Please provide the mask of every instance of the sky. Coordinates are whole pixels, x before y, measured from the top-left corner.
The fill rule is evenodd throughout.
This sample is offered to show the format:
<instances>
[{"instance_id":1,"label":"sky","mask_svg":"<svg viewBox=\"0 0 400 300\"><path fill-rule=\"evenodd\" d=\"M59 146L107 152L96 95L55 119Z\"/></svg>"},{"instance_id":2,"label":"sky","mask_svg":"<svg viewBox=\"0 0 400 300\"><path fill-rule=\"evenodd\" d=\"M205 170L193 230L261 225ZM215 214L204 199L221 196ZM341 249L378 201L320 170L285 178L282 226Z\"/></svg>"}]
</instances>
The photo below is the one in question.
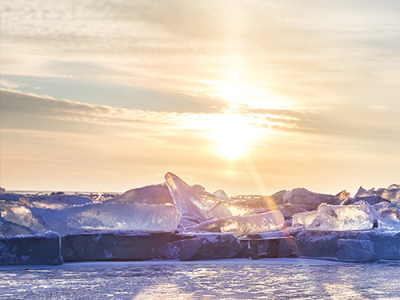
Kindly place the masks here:
<instances>
[{"instance_id":1,"label":"sky","mask_svg":"<svg viewBox=\"0 0 400 300\"><path fill-rule=\"evenodd\" d=\"M400 183L400 1L345 0L263 1L246 0L184 1L157 0L153 1L96 0L40 1L0 0L0 97L1 102L0 145L0 186L8 190L85 191L121 192L134 188L164 182L165 173L172 172L190 184L202 184L209 193L221 188L228 194L272 194L280 190L301 187L317 192L335 194L345 189L354 194L359 187L378 188Z\"/></svg>"}]
</instances>

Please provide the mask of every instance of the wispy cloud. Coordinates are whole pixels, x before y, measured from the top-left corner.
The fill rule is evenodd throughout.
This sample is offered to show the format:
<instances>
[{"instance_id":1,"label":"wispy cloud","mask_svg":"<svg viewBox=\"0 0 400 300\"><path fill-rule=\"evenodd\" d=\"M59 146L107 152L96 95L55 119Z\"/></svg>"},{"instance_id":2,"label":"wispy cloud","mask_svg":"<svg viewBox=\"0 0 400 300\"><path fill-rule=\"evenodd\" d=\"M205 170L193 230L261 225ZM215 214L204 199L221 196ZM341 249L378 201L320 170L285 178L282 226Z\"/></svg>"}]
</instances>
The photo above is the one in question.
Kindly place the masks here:
<instances>
[{"instance_id":1,"label":"wispy cloud","mask_svg":"<svg viewBox=\"0 0 400 300\"><path fill-rule=\"evenodd\" d=\"M96 124L101 125L139 127L148 129L163 130L171 129L180 130L196 130L203 131L212 130L224 123L231 120L245 126L252 126L255 128L269 130L273 127L282 127L291 128L296 127L295 123L296 119L290 116L274 114L270 112L266 114L258 113L228 113L230 114L218 113L209 114L203 113L184 113L152 111L147 111L136 109L119 108L108 106L74 102L67 100L59 100L48 97L41 97L34 94L29 94L1 89L3 114L11 115L16 114L40 116L45 119L49 119Z\"/></svg>"},{"instance_id":2,"label":"wispy cloud","mask_svg":"<svg viewBox=\"0 0 400 300\"><path fill-rule=\"evenodd\" d=\"M11 89L19 87L19 85L15 83L2 79L0 79L0 86L2 86L2 87L7 89Z\"/></svg>"},{"instance_id":3,"label":"wispy cloud","mask_svg":"<svg viewBox=\"0 0 400 300\"><path fill-rule=\"evenodd\" d=\"M250 88L243 96L250 99L253 90L261 91L256 95L265 102L275 98L280 103L299 108L315 108L324 103L374 103L379 96L386 105L395 102L398 95L395 90L396 82L392 78L400 77L400 70L397 63L400 44L400 8L395 1L376 2L372 1L337 1L333 3L326 1L284 1L223 1L203 2L169 1L132 1L102 2L87 0L83 1L66 1L56 7L49 2L12 2L2 5L2 69L3 73L32 75L85 78L135 85L155 89L172 90L193 95L226 97L220 90L226 82L236 82ZM359 100L360 90L364 96Z\"/></svg>"}]
</instances>

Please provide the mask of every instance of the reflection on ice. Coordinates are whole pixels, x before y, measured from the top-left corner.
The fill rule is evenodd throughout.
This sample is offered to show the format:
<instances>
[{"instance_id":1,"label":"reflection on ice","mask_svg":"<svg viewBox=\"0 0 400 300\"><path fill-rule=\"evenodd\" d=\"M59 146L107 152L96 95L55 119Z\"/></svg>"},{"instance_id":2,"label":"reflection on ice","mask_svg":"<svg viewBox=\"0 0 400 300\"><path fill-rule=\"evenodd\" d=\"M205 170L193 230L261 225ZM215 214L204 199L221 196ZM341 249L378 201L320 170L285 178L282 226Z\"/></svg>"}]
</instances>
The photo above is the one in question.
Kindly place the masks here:
<instances>
[{"instance_id":1,"label":"reflection on ice","mask_svg":"<svg viewBox=\"0 0 400 300\"><path fill-rule=\"evenodd\" d=\"M0 288L3 298L44 299L50 298L89 299L103 299L109 295L109 298L128 299L220 299L224 298L235 299L303 299L307 298L318 299L363 299L396 298L400 291L400 284L398 280L400 273L399 265L385 262L370 264L353 264L332 262L320 260L288 259L262 259L257 261L241 260L190 262L158 262L75 263L49 268L3 267L0 271Z\"/></svg>"}]
</instances>

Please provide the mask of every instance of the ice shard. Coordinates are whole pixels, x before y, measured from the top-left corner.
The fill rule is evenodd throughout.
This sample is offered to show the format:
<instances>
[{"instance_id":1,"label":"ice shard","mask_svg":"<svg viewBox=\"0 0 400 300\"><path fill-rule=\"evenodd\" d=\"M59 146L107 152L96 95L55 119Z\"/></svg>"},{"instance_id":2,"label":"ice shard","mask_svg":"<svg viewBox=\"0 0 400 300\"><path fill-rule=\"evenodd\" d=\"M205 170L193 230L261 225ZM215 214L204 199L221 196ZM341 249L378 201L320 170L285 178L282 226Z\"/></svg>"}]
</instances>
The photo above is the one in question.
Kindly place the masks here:
<instances>
[{"instance_id":1,"label":"ice shard","mask_svg":"<svg viewBox=\"0 0 400 300\"><path fill-rule=\"evenodd\" d=\"M307 228L309 230L341 231L354 230L365 230L374 228L374 223L378 223L379 216L375 209L366 202L359 202L359 205L333 205L321 204L318 208L317 212L313 221Z\"/></svg>"},{"instance_id":2,"label":"ice shard","mask_svg":"<svg viewBox=\"0 0 400 300\"><path fill-rule=\"evenodd\" d=\"M309 210L313 210L317 208L321 203L324 203L334 205L339 205L341 202L339 196L336 196L324 194L314 193L303 188L296 188L286 193L283 197L284 203L295 205L300 205Z\"/></svg>"},{"instance_id":3,"label":"ice shard","mask_svg":"<svg viewBox=\"0 0 400 300\"><path fill-rule=\"evenodd\" d=\"M132 203L155 204L173 204L173 200L166 184L160 184L156 185L147 186L130 190L121 195L111 199L104 201L103 203L109 204L122 203Z\"/></svg>"},{"instance_id":4,"label":"ice shard","mask_svg":"<svg viewBox=\"0 0 400 300\"><path fill-rule=\"evenodd\" d=\"M350 197L350 192L348 192L345 190L344 190L340 192L335 196L340 197L338 198L342 201L348 200Z\"/></svg>"},{"instance_id":5,"label":"ice shard","mask_svg":"<svg viewBox=\"0 0 400 300\"><path fill-rule=\"evenodd\" d=\"M286 204L278 206L278 208L281 212L285 218L285 220L292 219L292 217L296 214L306 212L307 210L302 207L303 206L289 204Z\"/></svg>"},{"instance_id":6,"label":"ice shard","mask_svg":"<svg viewBox=\"0 0 400 300\"><path fill-rule=\"evenodd\" d=\"M62 234L66 234L70 232L79 232L84 230L99 229L127 230L134 231L157 232L172 232L177 228L180 219L180 215L175 206L169 205L141 204L87 204L89 205L75 206L60 210L21 206L17 207L9 207L0 213L4 219L29 228L40 233L50 231L54 231Z\"/></svg>"},{"instance_id":7,"label":"ice shard","mask_svg":"<svg viewBox=\"0 0 400 300\"><path fill-rule=\"evenodd\" d=\"M398 208L396 207L390 207L388 208L384 208L379 211L380 216L383 218L387 218L392 220L399 221L400 219L400 212Z\"/></svg>"},{"instance_id":8,"label":"ice shard","mask_svg":"<svg viewBox=\"0 0 400 300\"><path fill-rule=\"evenodd\" d=\"M374 195L374 196L361 197L357 197L352 200L351 203L352 204L356 204L360 201L364 201L370 204L370 205L374 205L383 202L389 202L389 201L379 196Z\"/></svg>"},{"instance_id":9,"label":"ice shard","mask_svg":"<svg viewBox=\"0 0 400 300\"><path fill-rule=\"evenodd\" d=\"M63 194L59 195L55 194L50 196L48 195L38 195L31 197L22 197L19 202L20 205L25 205L31 207L45 208L54 209L59 209L59 210L76 205L82 205L92 203L91 199L88 197L80 195L67 195Z\"/></svg>"},{"instance_id":10,"label":"ice shard","mask_svg":"<svg viewBox=\"0 0 400 300\"><path fill-rule=\"evenodd\" d=\"M284 225L284 218L282 214L279 210L264 213L247 216L240 216L224 218L213 221L204 222L193 228L193 230L213 232L232 233L239 237L254 233L260 233L273 230L281 229Z\"/></svg>"},{"instance_id":11,"label":"ice shard","mask_svg":"<svg viewBox=\"0 0 400 300\"><path fill-rule=\"evenodd\" d=\"M213 216L210 210L217 204L217 200L210 197L203 197L196 191L191 187L175 175L171 173L167 173L165 176L166 181L171 194L178 211L182 214L182 218L194 221L201 222L205 221L212 218Z\"/></svg>"},{"instance_id":12,"label":"ice shard","mask_svg":"<svg viewBox=\"0 0 400 300\"><path fill-rule=\"evenodd\" d=\"M21 236L31 236L36 234L37 233L33 231L27 227L21 225L6 221L7 222L3 222L0 226L0 237L4 237Z\"/></svg>"},{"instance_id":13,"label":"ice shard","mask_svg":"<svg viewBox=\"0 0 400 300\"><path fill-rule=\"evenodd\" d=\"M191 187L177 176L171 173L167 173L165 176L166 181L174 202L178 210L182 214L182 218L193 222L200 223L213 218L218 218L232 216L248 215L254 213L256 209L225 201L217 198L215 196L204 191L204 188L199 188L199 186L195 186Z\"/></svg>"},{"instance_id":14,"label":"ice shard","mask_svg":"<svg viewBox=\"0 0 400 300\"><path fill-rule=\"evenodd\" d=\"M310 225L313 221L317 213L317 211L310 211L312 212L307 212L297 213L293 215L292 226L293 227L302 227L300 226L306 227Z\"/></svg>"},{"instance_id":15,"label":"ice shard","mask_svg":"<svg viewBox=\"0 0 400 300\"><path fill-rule=\"evenodd\" d=\"M69 210L66 218L68 227L72 229L79 229L83 228L92 229L100 228L122 230L131 230L149 232L173 232L178 226L180 219L180 215L175 207L170 205L142 204L93 204L84 206L74 207Z\"/></svg>"},{"instance_id":16,"label":"ice shard","mask_svg":"<svg viewBox=\"0 0 400 300\"><path fill-rule=\"evenodd\" d=\"M385 189L381 188L383 189L378 189L374 194L386 200L391 202L396 201L400 201L400 190L399 188L389 189Z\"/></svg>"},{"instance_id":17,"label":"ice shard","mask_svg":"<svg viewBox=\"0 0 400 300\"><path fill-rule=\"evenodd\" d=\"M365 189L361 186L360 186L359 190L357 192L354 197L354 198L361 197L367 197L374 196L374 192L373 194L372 192Z\"/></svg>"},{"instance_id":18,"label":"ice shard","mask_svg":"<svg viewBox=\"0 0 400 300\"><path fill-rule=\"evenodd\" d=\"M380 188L377 190L373 189L369 190L363 189L365 188L360 187L357 193L354 198L374 197L379 197L387 201L393 202L394 201L400 201L400 188L396 185L392 185L388 187L390 188Z\"/></svg>"},{"instance_id":19,"label":"ice shard","mask_svg":"<svg viewBox=\"0 0 400 300\"><path fill-rule=\"evenodd\" d=\"M230 201L230 199L228 195L222 190L218 190L214 192L213 195L220 199L224 200L225 201Z\"/></svg>"},{"instance_id":20,"label":"ice shard","mask_svg":"<svg viewBox=\"0 0 400 300\"><path fill-rule=\"evenodd\" d=\"M389 186L388 189L400 189L400 184L393 184Z\"/></svg>"}]
</instances>

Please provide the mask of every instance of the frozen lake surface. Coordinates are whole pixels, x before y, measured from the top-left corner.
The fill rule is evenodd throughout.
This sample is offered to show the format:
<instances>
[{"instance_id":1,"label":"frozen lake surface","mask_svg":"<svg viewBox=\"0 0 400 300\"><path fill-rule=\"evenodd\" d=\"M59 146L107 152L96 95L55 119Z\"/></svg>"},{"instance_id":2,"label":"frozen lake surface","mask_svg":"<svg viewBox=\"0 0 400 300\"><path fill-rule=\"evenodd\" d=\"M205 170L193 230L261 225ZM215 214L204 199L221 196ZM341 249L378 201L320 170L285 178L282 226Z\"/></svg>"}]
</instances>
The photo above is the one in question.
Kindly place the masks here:
<instances>
[{"instance_id":1,"label":"frozen lake surface","mask_svg":"<svg viewBox=\"0 0 400 300\"><path fill-rule=\"evenodd\" d=\"M0 267L0 299L286 299L327 299L357 299L400 298L400 261L384 261L362 264L340 263L332 261L301 259L266 259L256 260L236 259L230 260L180 262L170 261L68 263L58 266L18 266Z\"/></svg>"}]
</instances>

